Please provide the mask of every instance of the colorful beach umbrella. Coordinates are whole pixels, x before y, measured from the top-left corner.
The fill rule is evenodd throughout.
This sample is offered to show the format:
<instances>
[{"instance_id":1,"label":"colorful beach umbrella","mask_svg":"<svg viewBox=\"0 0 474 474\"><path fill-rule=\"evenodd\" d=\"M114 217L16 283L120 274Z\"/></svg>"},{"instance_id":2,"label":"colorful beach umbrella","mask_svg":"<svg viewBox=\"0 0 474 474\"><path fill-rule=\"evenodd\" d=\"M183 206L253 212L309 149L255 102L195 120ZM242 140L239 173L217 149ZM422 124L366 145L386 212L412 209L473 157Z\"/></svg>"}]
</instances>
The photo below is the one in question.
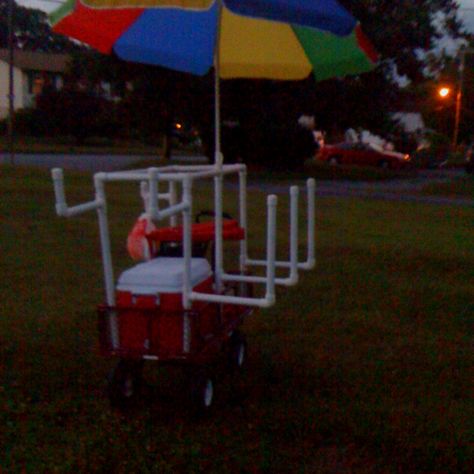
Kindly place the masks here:
<instances>
[{"instance_id":1,"label":"colorful beach umbrella","mask_svg":"<svg viewBox=\"0 0 474 474\"><path fill-rule=\"evenodd\" d=\"M317 80L366 72L374 67L377 54L363 33L356 19L335 0L73 0L69 0L50 16L54 31L76 39L104 53L114 53L123 60L161 66L175 70L204 76L214 65L215 83L215 164L222 165L220 135L220 101L219 78L255 78L293 80L306 78L312 70Z\"/></svg>"},{"instance_id":2,"label":"colorful beach umbrella","mask_svg":"<svg viewBox=\"0 0 474 474\"><path fill-rule=\"evenodd\" d=\"M221 78L235 78L303 79L313 72L317 80L365 72L372 69L377 55L354 17L335 0L306 1L302 0L69 0L50 16L53 30L81 41L104 53L115 53L124 60L161 66L198 75L205 75L217 61Z\"/></svg>"}]
</instances>

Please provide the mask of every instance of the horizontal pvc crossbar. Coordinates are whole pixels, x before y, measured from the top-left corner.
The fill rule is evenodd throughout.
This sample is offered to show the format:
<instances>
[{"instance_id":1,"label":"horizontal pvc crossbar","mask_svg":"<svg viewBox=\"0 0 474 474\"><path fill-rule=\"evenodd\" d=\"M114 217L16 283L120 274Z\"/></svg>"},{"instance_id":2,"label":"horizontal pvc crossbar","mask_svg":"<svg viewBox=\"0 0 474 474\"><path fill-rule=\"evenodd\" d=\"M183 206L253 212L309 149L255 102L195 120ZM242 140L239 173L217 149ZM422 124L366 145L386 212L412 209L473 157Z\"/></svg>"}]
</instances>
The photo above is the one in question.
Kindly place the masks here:
<instances>
[{"instance_id":1,"label":"horizontal pvc crossbar","mask_svg":"<svg viewBox=\"0 0 474 474\"><path fill-rule=\"evenodd\" d=\"M210 302L215 303L224 303L240 305L260 307L263 308L268 308L274 304L274 297L264 298L258 298L242 297L221 295L192 292L190 292L189 299L196 301Z\"/></svg>"},{"instance_id":2,"label":"horizontal pvc crossbar","mask_svg":"<svg viewBox=\"0 0 474 474\"><path fill-rule=\"evenodd\" d=\"M104 203L100 200L93 201L74 206L70 207L67 206L63 207L57 207L57 214L66 217L72 217L80 214L86 212L93 210L96 210L102 207Z\"/></svg>"},{"instance_id":3,"label":"horizontal pvc crossbar","mask_svg":"<svg viewBox=\"0 0 474 474\"><path fill-rule=\"evenodd\" d=\"M221 278L225 281L231 281L247 283L266 283L267 278L263 276L253 276L230 274L223 274ZM287 278L275 278L275 284L286 286L292 286L296 283L289 277Z\"/></svg>"},{"instance_id":4,"label":"horizontal pvc crossbar","mask_svg":"<svg viewBox=\"0 0 474 474\"><path fill-rule=\"evenodd\" d=\"M245 169L245 165L228 165L224 166L219 170L212 166L208 166L197 165L193 166L178 166L174 167L154 168L159 174L159 181L183 181L186 179L195 179L210 178L239 172ZM131 181L141 181L149 177L150 168L142 170L111 172L104 172L96 173L95 177L104 182Z\"/></svg>"},{"instance_id":5,"label":"horizontal pvc crossbar","mask_svg":"<svg viewBox=\"0 0 474 474\"><path fill-rule=\"evenodd\" d=\"M265 267L267 264L266 260L247 259L245 264L252 266L260 266ZM275 261L275 266L279 268L290 268L291 266L291 262L287 261ZM298 269L307 269L309 264L308 262L299 262L298 265ZM308 268L313 268L314 264L313 262L313 266Z\"/></svg>"},{"instance_id":6,"label":"horizontal pvc crossbar","mask_svg":"<svg viewBox=\"0 0 474 474\"><path fill-rule=\"evenodd\" d=\"M190 206L188 202L181 202L181 203L174 205L159 211L154 212L152 216L158 220L160 220L165 219L174 215L176 215L190 208Z\"/></svg>"}]
</instances>

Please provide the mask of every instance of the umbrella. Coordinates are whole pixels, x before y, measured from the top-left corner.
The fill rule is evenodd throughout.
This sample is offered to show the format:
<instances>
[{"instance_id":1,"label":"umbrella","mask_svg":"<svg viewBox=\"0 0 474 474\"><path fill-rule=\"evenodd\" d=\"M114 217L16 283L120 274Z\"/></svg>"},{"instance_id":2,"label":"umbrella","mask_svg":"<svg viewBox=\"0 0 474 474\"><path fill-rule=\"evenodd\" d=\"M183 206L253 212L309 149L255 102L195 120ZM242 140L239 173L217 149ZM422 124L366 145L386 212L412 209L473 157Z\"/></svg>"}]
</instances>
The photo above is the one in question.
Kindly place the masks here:
<instances>
[{"instance_id":1,"label":"umbrella","mask_svg":"<svg viewBox=\"0 0 474 474\"><path fill-rule=\"evenodd\" d=\"M219 78L304 79L313 71L317 80L366 72L374 67L377 55L355 18L335 0L304 1L300 0L69 0L50 16L54 31L74 38L104 53L114 53L123 60L163 66L176 70L204 76L214 65L216 78L216 163L220 153Z\"/></svg>"}]
</instances>

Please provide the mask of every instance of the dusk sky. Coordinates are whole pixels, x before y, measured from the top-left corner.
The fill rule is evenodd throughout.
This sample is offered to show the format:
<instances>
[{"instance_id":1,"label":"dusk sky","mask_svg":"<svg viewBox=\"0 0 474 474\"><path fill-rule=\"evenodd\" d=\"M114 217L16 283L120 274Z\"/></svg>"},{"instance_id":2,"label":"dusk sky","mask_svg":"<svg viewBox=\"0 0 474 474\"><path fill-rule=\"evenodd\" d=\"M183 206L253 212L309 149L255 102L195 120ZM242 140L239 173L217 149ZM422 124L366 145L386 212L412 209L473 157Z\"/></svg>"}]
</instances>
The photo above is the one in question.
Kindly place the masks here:
<instances>
[{"instance_id":1,"label":"dusk sky","mask_svg":"<svg viewBox=\"0 0 474 474\"><path fill-rule=\"evenodd\" d=\"M457 0L461 8L460 12L460 16L467 28L470 32L474 33L474 0ZM26 6L43 10L48 12L54 9L64 2L61 0L17 0L17 3Z\"/></svg>"}]
</instances>

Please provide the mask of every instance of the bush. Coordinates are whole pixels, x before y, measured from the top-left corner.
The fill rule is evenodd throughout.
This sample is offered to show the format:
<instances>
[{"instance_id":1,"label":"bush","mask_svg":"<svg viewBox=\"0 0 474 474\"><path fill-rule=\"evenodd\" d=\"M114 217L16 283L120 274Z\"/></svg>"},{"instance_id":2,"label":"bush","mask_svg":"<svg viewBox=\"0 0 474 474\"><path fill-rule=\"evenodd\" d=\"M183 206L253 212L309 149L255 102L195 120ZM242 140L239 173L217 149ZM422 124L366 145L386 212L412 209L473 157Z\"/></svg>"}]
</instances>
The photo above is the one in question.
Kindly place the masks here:
<instances>
[{"instance_id":1,"label":"bush","mask_svg":"<svg viewBox=\"0 0 474 474\"><path fill-rule=\"evenodd\" d=\"M35 115L41 124L41 129L46 136L67 135L74 136L78 144L82 144L90 136L104 136L111 138L117 135L119 130L114 109L114 104L102 98L83 91L64 89L60 91L49 90L45 92L37 98L37 107Z\"/></svg>"},{"instance_id":2,"label":"bush","mask_svg":"<svg viewBox=\"0 0 474 474\"><path fill-rule=\"evenodd\" d=\"M311 131L300 127L290 127L276 126L268 125L270 126L251 129L247 128L243 133L245 142L251 144L245 151L244 161L248 163L257 163L273 170L288 171L303 171L305 160L312 158L315 152L315 148L313 136Z\"/></svg>"},{"instance_id":3,"label":"bush","mask_svg":"<svg viewBox=\"0 0 474 474\"><path fill-rule=\"evenodd\" d=\"M15 134L37 137L43 136L48 133L48 124L47 120L39 110L31 108L21 109L15 112L14 119L14 128Z\"/></svg>"}]
</instances>

